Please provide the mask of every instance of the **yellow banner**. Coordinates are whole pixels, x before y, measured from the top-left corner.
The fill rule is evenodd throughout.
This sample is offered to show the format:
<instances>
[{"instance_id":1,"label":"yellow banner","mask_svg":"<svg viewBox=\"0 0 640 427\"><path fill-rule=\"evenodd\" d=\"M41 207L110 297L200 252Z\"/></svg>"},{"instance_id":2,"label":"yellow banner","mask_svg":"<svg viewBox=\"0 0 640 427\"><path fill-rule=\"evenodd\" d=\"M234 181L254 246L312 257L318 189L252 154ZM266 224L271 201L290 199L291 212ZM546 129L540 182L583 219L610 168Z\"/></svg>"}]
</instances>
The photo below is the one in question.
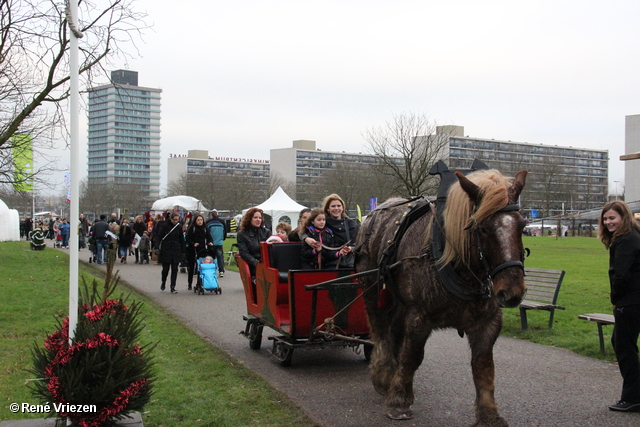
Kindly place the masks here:
<instances>
[{"instance_id":1,"label":"yellow banner","mask_svg":"<svg viewBox=\"0 0 640 427\"><path fill-rule=\"evenodd\" d=\"M14 189L17 191L33 191L32 179L33 169L33 155L31 135L26 133L24 134L15 134L12 138L12 151L14 167L14 172L13 176L14 182Z\"/></svg>"}]
</instances>

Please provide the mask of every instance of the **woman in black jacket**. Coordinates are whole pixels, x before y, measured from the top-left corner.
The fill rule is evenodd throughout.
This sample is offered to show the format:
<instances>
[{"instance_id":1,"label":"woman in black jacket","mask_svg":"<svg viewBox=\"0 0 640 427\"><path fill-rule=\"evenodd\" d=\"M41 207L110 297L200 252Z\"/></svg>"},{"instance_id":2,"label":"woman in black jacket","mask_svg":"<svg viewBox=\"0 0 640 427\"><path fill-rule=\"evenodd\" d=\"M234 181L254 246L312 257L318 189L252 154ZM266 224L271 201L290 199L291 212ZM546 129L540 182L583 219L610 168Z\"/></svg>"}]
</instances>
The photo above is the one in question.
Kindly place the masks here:
<instances>
[{"instance_id":1,"label":"woman in black jacket","mask_svg":"<svg viewBox=\"0 0 640 427\"><path fill-rule=\"evenodd\" d=\"M267 229L264 225L263 213L261 209L253 208L246 213L241 222L240 229L237 236L237 241L239 253L241 257L249 266L252 278L255 278L256 272L256 266L261 259L260 250L260 242L266 241L271 234L271 230Z\"/></svg>"},{"instance_id":2,"label":"woman in black jacket","mask_svg":"<svg viewBox=\"0 0 640 427\"><path fill-rule=\"evenodd\" d=\"M323 209L326 215L326 226L333 231L334 237L334 242L335 246L344 246L342 252L339 268L354 268L354 249L356 237L359 230L359 224L354 220L348 217L345 211L345 205L341 197L336 194L331 194L325 198L323 205Z\"/></svg>"},{"instance_id":3,"label":"woman in black jacket","mask_svg":"<svg viewBox=\"0 0 640 427\"><path fill-rule=\"evenodd\" d=\"M171 275L170 290L172 294L177 293L175 288L180 261L185 257L185 241L182 226L179 221L180 217L178 213L173 213L168 220L162 222L157 235L158 244L160 249L158 258L160 263L162 263L162 271L161 275L162 281L160 290L164 291L169 271L171 268Z\"/></svg>"},{"instance_id":4,"label":"woman in black jacket","mask_svg":"<svg viewBox=\"0 0 640 427\"><path fill-rule=\"evenodd\" d=\"M129 249L133 242L134 232L130 225L128 220L124 220L119 230L118 242L120 262L123 263L127 263L127 257Z\"/></svg>"},{"instance_id":5,"label":"woman in black jacket","mask_svg":"<svg viewBox=\"0 0 640 427\"><path fill-rule=\"evenodd\" d=\"M598 236L610 253L609 266L609 274L611 291L610 296L614 309L615 324L611 339L623 380L623 385L620 400L615 404L608 407L611 411L640 412L640 360L637 343L640 332L640 224L633 218L633 214L627 204L618 200L605 204L599 219Z\"/></svg>"},{"instance_id":6,"label":"woman in black jacket","mask_svg":"<svg viewBox=\"0 0 640 427\"><path fill-rule=\"evenodd\" d=\"M187 250L186 255L188 274L188 290L192 289L193 276L195 272L196 261L198 257L198 253L208 247L213 247L213 240L208 229L205 225L204 217L200 214L196 214L187 230L186 237Z\"/></svg>"}]
</instances>

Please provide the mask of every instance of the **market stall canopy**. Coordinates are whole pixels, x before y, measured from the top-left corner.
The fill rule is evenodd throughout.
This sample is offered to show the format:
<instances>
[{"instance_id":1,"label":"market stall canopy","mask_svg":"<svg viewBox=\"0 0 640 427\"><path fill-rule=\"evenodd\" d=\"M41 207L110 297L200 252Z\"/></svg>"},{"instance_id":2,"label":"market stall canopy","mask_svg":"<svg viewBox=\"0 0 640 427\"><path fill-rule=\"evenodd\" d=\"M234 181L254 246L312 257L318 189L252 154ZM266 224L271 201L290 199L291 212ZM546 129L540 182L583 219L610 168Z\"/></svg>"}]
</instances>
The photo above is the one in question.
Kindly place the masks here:
<instances>
[{"instance_id":1,"label":"market stall canopy","mask_svg":"<svg viewBox=\"0 0 640 427\"><path fill-rule=\"evenodd\" d=\"M262 210L266 215L270 216L272 222L271 227L272 229L281 221L283 221L291 224L293 228L297 227L297 224L300 212L305 206L299 204L288 196L280 186L266 201L256 207ZM247 209L243 211L243 215L249 210Z\"/></svg>"},{"instance_id":2,"label":"market stall canopy","mask_svg":"<svg viewBox=\"0 0 640 427\"><path fill-rule=\"evenodd\" d=\"M195 198L188 196L173 196L158 200L153 204L151 210L161 211L174 209L175 208L180 208L191 211L210 211L202 205L201 201Z\"/></svg>"},{"instance_id":3,"label":"market stall canopy","mask_svg":"<svg viewBox=\"0 0 640 427\"><path fill-rule=\"evenodd\" d=\"M45 216L56 217L60 216L56 213L51 211L44 211L42 212L38 212L33 215L36 216Z\"/></svg>"}]
</instances>

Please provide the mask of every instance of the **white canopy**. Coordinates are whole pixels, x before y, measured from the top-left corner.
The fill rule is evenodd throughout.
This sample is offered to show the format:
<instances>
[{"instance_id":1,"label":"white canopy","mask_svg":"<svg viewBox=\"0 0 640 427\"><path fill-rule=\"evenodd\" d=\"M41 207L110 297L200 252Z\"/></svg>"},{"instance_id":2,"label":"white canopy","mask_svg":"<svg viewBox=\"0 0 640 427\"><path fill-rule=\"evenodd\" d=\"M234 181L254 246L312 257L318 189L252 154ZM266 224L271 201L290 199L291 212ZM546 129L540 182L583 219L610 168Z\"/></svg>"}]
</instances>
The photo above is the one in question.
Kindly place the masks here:
<instances>
[{"instance_id":1,"label":"white canopy","mask_svg":"<svg viewBox=\"0 0 640 427\"><path fill-rule=\"evenodd\" d=\"M281 187L277 187L279 188L264 202L256 207L262 210L265 214L270 216L272 220L272 229L281 221L287 222L291 224L293 228L297 227L298 220L300 211L306 207L297 203L287 195ZM247 209L243 211L243 215L249 210Z\"/></svg>"},{"instance_id":2,"label":"white canopy","mask_svg":"<svg viewBox=\"0 0 640 427\"><path fill-rule=\"evenodd\" d=\"M14 209L9 209L5 203L0 199L0 242L7 241L16 241L20 240L20 221L18 211Z\"/></svg>"},{"instance_id":3,"label":"white canopy","mask_svg":"<svg viewBox=\"0 0 640 427\"><path fill-rule=\"evenodd\" d=\"M191 211L210 211L202 205L201 201L195 198L188 196L173 196L158 200L153 204L151 210L168 210L176 208L176 207Z\"/></svg>"}]
</instances>

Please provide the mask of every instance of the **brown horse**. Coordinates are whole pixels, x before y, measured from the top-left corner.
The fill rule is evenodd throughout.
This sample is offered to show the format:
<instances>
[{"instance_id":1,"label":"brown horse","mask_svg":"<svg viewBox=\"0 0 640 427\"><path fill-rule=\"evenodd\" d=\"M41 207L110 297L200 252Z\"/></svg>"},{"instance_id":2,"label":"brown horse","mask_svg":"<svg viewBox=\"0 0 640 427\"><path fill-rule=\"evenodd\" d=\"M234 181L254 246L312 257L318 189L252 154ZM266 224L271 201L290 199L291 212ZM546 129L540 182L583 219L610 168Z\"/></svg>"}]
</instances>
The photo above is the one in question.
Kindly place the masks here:
<instances>
[{"instance_id":1,"label":"brown horse","mask_svg":"<svg viewBox=\"0 0 640 427\"><path fill-rule=\"evenodd\" d=\"M516 204L525 183L527 171L520 171L512 182L496 170L482 170L471 173L466 177L456 172L459 181L451 186L442 218L438 219L433 208L411 224L397 245L397 260L390 268L390 277L365 276L363 280L366 305L374 347L370 367L372 381L375 389L386 397L387 416L393 419L411 419L413 414L410 408L414 400L413 381L415 372L423 360L425 343L434 329L455 328L461 334L467 334L472 353L472 370L476 393L476 425L508 425L499 415L494 397L494 372L493 347L502 327L502 307L516 307L527 293L524 279L522 234L525 223ZM406 199L393 199L381 205L368 217L358 235L357 244L356 272L377 269L385 251L389 247L407 206ZM451 291L443 272L446 266L466 288ZM444 235L445 249L438 260L434 255L434 235Z\"/></svg>"}]
</instances>

